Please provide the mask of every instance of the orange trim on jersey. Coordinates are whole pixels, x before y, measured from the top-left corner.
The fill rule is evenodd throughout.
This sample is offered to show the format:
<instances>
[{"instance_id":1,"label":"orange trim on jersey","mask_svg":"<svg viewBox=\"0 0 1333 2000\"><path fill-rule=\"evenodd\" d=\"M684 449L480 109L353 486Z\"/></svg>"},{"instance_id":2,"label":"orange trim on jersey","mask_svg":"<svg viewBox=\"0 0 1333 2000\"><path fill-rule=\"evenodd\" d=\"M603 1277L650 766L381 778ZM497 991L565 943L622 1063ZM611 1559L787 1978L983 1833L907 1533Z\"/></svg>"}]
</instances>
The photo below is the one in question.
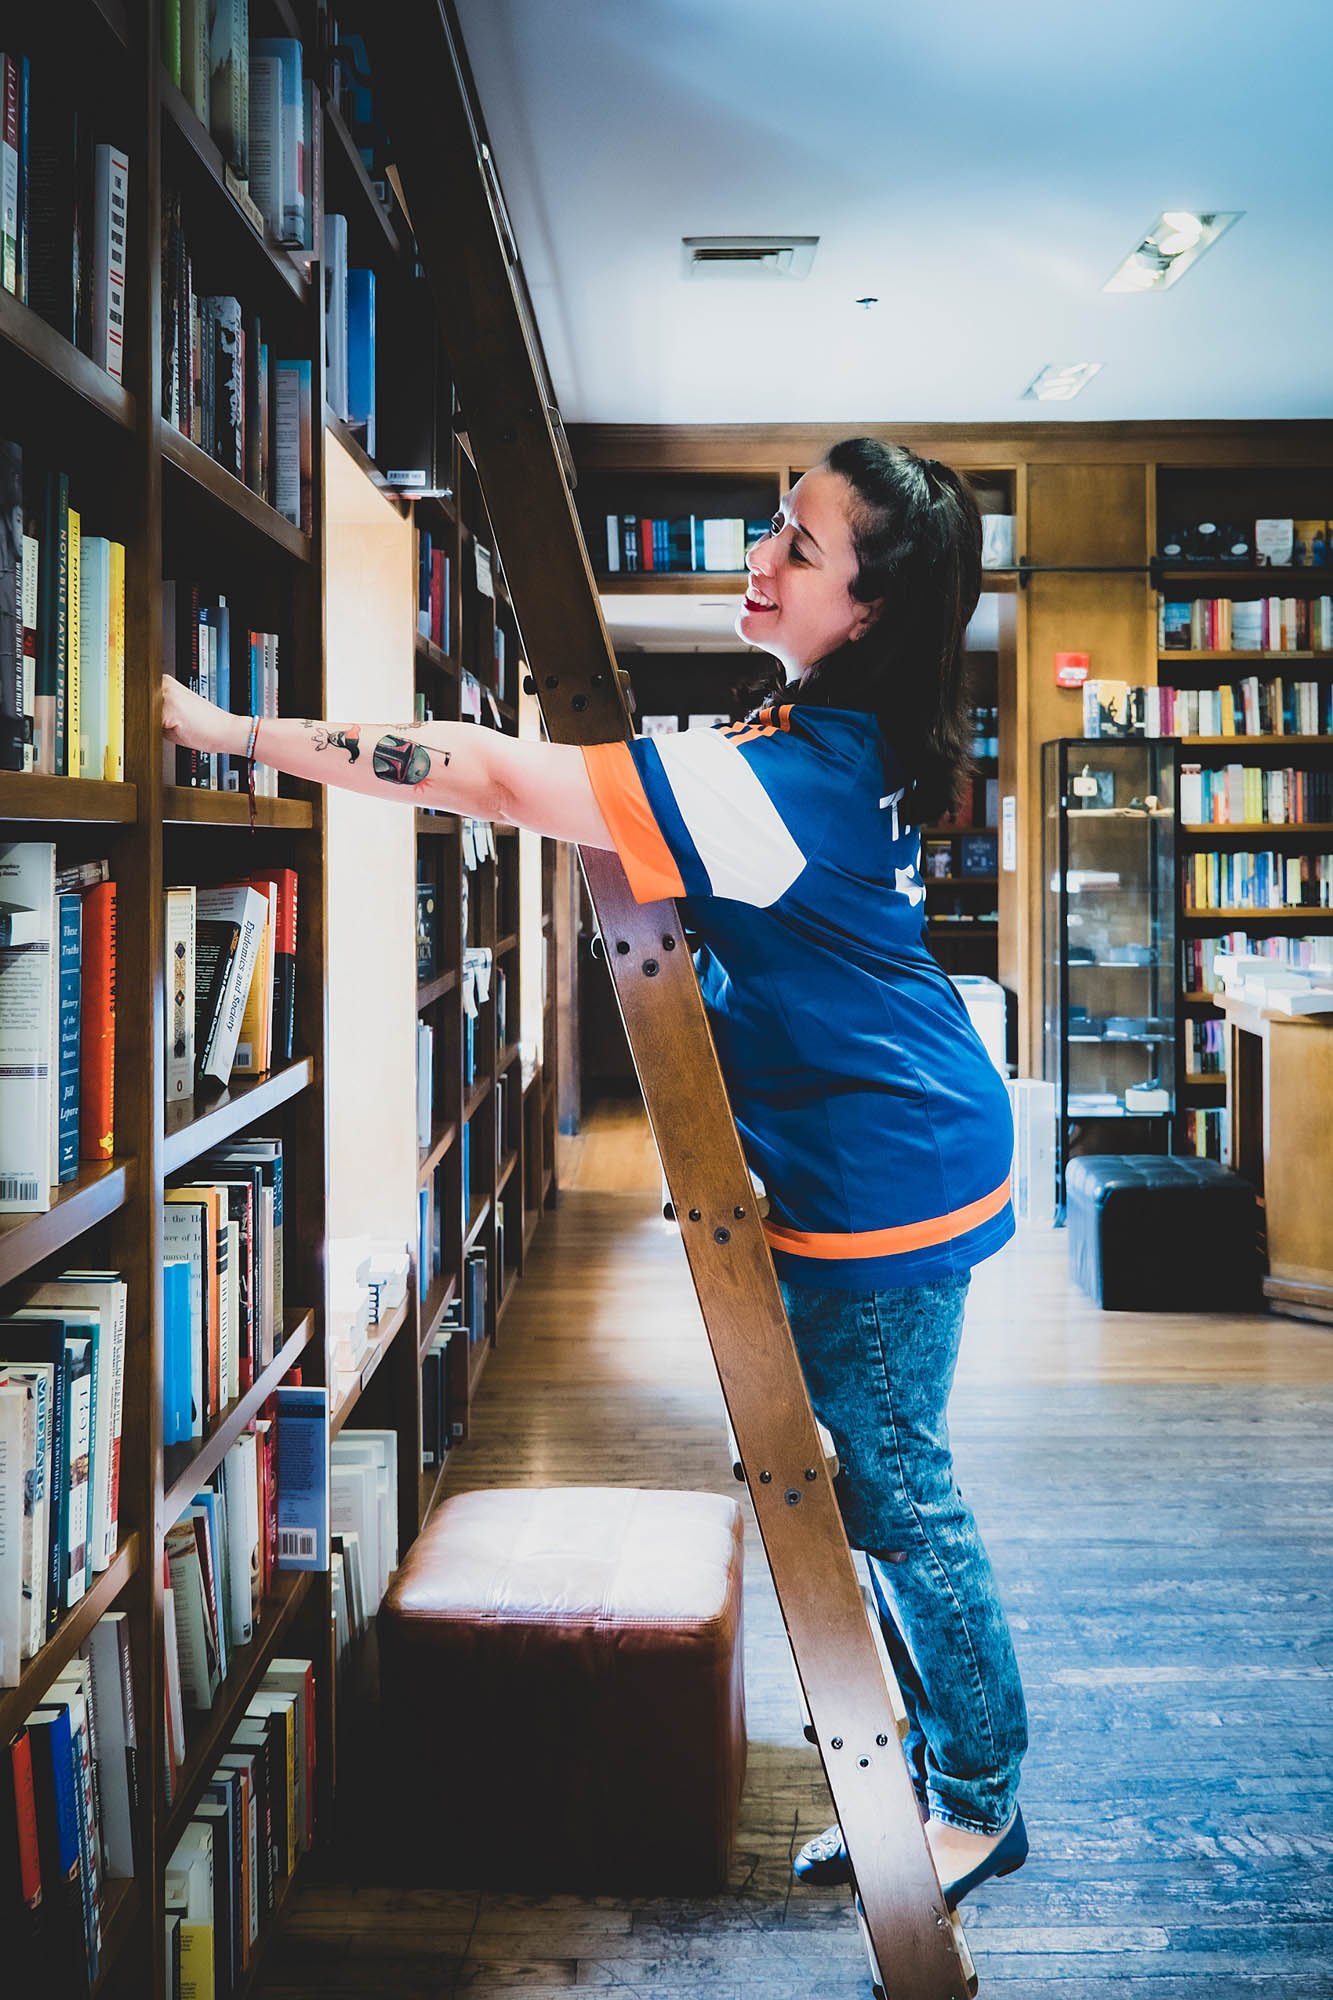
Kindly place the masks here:
<instances>
[{"instance_id":1,"label":"orange trim on jersey","mask_svg":"<svg viewBox=\"0 0 1333 2000\"><path fill-rule=\"evenodd\" d=\"M738 747L758 739L772 737L776 732L772 726L762 726L757 724L744 729L742 733L734 736L730 739L734 747Z\"/></svg>"},{"instance_id":2,"label":"orange trim on jersey","mask_svg":"<svg viewBox=\"0 0 1333 2000\"><path fill-rule=\"evenodd\" d=\"M582 747L591 786L605 819L636 900L642 904L686 894L680 872L653 815L627 742L615 742Z\"/></svg>"},{"instance_id":3,"label":"orange trim on jersey","mask_svg":"<svg viewBox=\"0 0 1333 2000\"><path fill-rule=\"evenodd\" d=\"M790 731L791 704L787 704L780 707L777 712L777 726L783 731Z\"/></svg>"},{"instance_id":4,"label":"orange trim on jersey","mask_svg":"<svg viewBox=\"0 0 1333 2000\"><path fill-rule=\"evenodd\" d=\"M960 1237L999 1213L1011 1197L1009 1178L991 1193L944 1216L873 1231L832 1234L809 1234L764 1223L764 1233L771 1248L810 1258L826 1260L843 1260L895 1255L936 1245Z\"/></svg>"}]
</instances>

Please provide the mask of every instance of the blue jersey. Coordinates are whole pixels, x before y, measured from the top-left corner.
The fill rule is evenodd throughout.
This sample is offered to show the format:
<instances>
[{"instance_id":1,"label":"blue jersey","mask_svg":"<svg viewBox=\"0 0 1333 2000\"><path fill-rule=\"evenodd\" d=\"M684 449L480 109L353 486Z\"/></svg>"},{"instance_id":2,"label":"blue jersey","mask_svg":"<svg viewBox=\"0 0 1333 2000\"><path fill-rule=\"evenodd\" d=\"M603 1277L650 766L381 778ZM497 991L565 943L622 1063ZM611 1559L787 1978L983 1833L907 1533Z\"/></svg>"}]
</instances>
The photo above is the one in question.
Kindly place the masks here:
<instances>
[{"instance_id":1,"label":"blue jersey","mask_svg":"<svg viewBox=\"0 0 1333 2000\"><path fill-rule=\"evenodd\" d=\"M1007 1241L1014 1229L1009 1187L1013 1128L1005 1085L979 1041L956 989L924 947L919 829L907 824L876 719L866 712L796 705L762 710L756 722L586 748L590 779L637 901L685 896L688 920L701 939L695 962L743 1148L771 1198L766 1233L780 1276L807 1285L861 1289L914 1284L967 1270Z\"/></svg>"}]
</instances>

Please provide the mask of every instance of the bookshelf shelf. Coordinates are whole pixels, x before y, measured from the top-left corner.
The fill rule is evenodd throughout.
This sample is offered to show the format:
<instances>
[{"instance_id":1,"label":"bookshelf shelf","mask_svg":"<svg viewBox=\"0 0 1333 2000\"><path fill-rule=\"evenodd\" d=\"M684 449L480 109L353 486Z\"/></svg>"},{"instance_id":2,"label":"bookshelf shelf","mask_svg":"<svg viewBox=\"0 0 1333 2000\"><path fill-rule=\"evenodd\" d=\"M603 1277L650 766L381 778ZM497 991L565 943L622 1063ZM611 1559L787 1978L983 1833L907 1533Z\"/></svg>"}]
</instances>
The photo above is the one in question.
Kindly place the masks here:
<instances>
[{"instance_id":1,"label":"bookshelf shelf","mask_svg":"<svg viewBox=\"0 0 1333 2000\"><path fill-rule=\"evenodd\" d=\"M519 1055L519 1045L516 1040L505 1045L499 1053L497 1060L497 1074L503 1074L509 1070Z\"/></svg>"},{"instance_id":2,"label":"bookshelf shelf","mask_svg":"<svg viewBox=\"0 0 1333 2000\"><path fill-rule=\"evenodd\" d=\"M490 1196L486 1196L473 1208L464 1238L463 1247L465 1253L474 1246L491 1213L492 1203Z\"/></svg>"},{"instance_id":3,"label":"bookshelf shelf","mask_svg":"<svg viewBox=\"0 0 1333 2000\"><path fill-rule=\"evenodd\" d=\"M58 824L135 824L138 814L138 790L134 784L32 774L0 773L0 821Z\"/></svg>"},{"instance_id":4,"label":"bookshelf shelf","mask_svg":"<svg viewBox=\"0 0 1333 2000\"><path fill-rule=\"evenodd\" d=\"M517 949L519 942L518 933L510 933L498 939L494 947L496 957L505 955Z\"/></svg>"},{"instance_id":5,"label":"bookshelf shelf","mask_svg":"<svg viewBox=\"0 0 1333 2000\"><path fill-rule=\"evenodd\" d=\"M0 1734L7 1742L32 1708L38 1704L49 1685L73 1657L103 1613L112 1608L137 1572L142 1544L137 1531L126 1536L105 1571L98 1574L82 1599L68 1610L47 1643L23 1667L16 1687L0 1691Z\"/></svg>"},{"instance_id":6,"label":"bookshelf shelf","mask_svg":"<svg viewBox=\"0 0 1333 2000\"><path fill-rule=\"evenodd\" d=\"M175 1798L166 1810L163 1833L166 1854L174 1851L197 1804L200 1793L235 1730L236 1724L258 1687L268 1663L279 1651L279 1643L310 1590L312 1571L279 1571L274 1575L274 1587L262 1603L253 1641L233 1649L228 1674L211 1709L204 1712L186 1711L186 1755L175 1781ZM150 1782L160 1782L155 1772Z\"/></svg>"},{"instance_id":7,"label":"bookshelf shelf","mask_svg":"<svg viewBox=\"0 0 1333 2000\"><path fill-rule=\"evenodd\" d=\"M219 212L228 216L232 241L243 245L255 270L261 270L297 303L305 303L309 285L302 267L285 251L269 243L229 187L222 153L182 92L163 71L158 77L164 138L171 132L180 143L180 150L200 175L213 185L219 198Z\"/></svg>"},{"instance_id":8,"label":"bookshelf shelf","mask_svg":"<svg viewBox=\"0 0 1333 2000\"><path fill-rule=\"evenodd\" d=\"M121 0L89 0L93 9L124 50L129 47L129 27L126 9Z\"/></svg>"},{"instance_id":9,"label":"bookshelf shelf","mask_svg":"<svg viewBox=\"0 0 1333 2000\"><path fill-rule=\"evenodd\" d=\"M14 1281L128 1202L134 1186L135 1160L121 1157L108 1162L81 1162L78 1178L51 1191L52 1208L41 1214L8 1215L0 1218L0 1286Z\"/></svg>"},{"instance_id":10,"label":"bookshelf shelf","mask_svg":"<svg viewBox=\"0 0 1333 2000\"><path fill-rule=\"evenodd\" d=\"M1333 823L1315 822L1234 822L1224 824L1198 823L1182 823L1181 832L1187 836L1208 839L1219 837L1323 837L1333 835Z\"/></svg>"},{"instance_id":11,"label":"bookshelf shelf","mask_svg":"<svg viewBox=\"0 0 1333 2000\"><path fill-rule=\"evenodd\" d=\"M113 379L102 368L32 310L0 286L0 353L8 350L11 359L19 358L41 373L44 388L74 411L93 411L126 433L133 432L138 424L136 398Z\"/></svg>"},{"instance_id":12,"label":"bookshelf shelf","mask_svg":"<svg viewBox=\"0 0 1333 2000\"><path fill-rule=\"evenodd\" d=\"M459 1127L457 1120L450 1120L436 1126L432 1132L432 1142L428 1151L419 1154L418 1185L424 1184L457 1138Z\"/></svg>"},{"instance_id":13,"label":"bookshelf shelf","mask_svg":"<svg viewBox=\"0 0 1333 2000\"><path fill-rule=\"evenodd\" d=\"M306 1311L253 1386L221 1411L208 1438L166 1448L164 1456L164 1486L160 1522L162 1531L171 1526L191 1503L195 1493L221 1463L229 1449L316 1335L314 1314Z\"/></svg>"},{"instance_id":14,"label":"bookshelf shelf","mask_svg":"<svg viewBox=\"0 0 1333 2000\"><path fill-rule=\"evenodd\" d=\"M1248 926L1275 923L1295 923L1301 925L1333 921L1333 909L1308 906L1280 908L1185 908L1180 912L1182 922L1197 925L1214 926L1219 923Z\"/></svg>"},{"instance_id":15,"label":"bookshelf shelf","mask_svg":"<svg viewBox=\"0 0 1333 2000\"><path fill-rule=\"evenodd\" d=\"M140 1885L137 1879L108 1881L105 1885L101 1916L101 1942L98 1977L91 1989L91 2000L99 2000L99 1996L110 1990L119 1955L139 1914L141 1903Z\"/></svg>"},{"instance_id":16,"label":"bookshelf shelf","mask_svg":"<svg viewBox=\"0 0 1333 2000\"><path fill-rule=\"evenodd\" d=\"M436 838L458 832L459 822L457 815L445 813L438 813L428 810L418 809L416 815L416 834Z\"/></svg>"},{"instance_id":17,"label":"bookshelf shelf","mask_svg":"<svg viewBox=\"0 0 1333 2000\"><path fill-rule=\"evenodd\" d=\"M249 801L247 792L225 792L201 787L169 786L163 790L163 818L166 823L249 827ZM310 831L317 823L320 801L307 799L256 797L255 824L261 828Z\"/></svg>"},{"instance_id":18,"label":"bookshelf shelf","mask_svg":"<svg viewBox=\"0 0 1333 2000\"><path fill-rule=\"evenodd\" d=\"M367 224L380 252L397 262L405 260L405 248L392 221L376 198L370 179L351 134L336 107L326 100L324 111L324 125L326 142L325 169L330 182L338 184L340 194L349 188L355 190L356 206L362 220ZM337 199L330 204L336 209Z\"/></svg>"},{"instance_id":19,"label":"bookshelf shelf","mask_svg":"<svg viewBox=\"0 0 1333 2000\"><path fill-rule=\"evenodd\" d=\"M1317 746L1333 749L1333 738L1325 736L1294 735L1244 735L1238 734L1215 736L1193 735L1179 738L1183 745L1191 747L1227 747L1233 749L1287 747L1306 748Z\"/></svg>"},{"instance_id":20,"label":"bookshelf shelf","mask_svg":"<svg viewBox=\"0 0 1333 2000\"><path fill-rule=\"evenodd\" d=\"M426 982L417 984L417 1012L421 1011L456 988L458 981L457 970L451 969Z\"/></svg>"},{"instance_id":21,"label":"bookshelf shelf","mask_svg":"<svg viewBox=\"0 0 1333 2000\"><path fill-rule=\"evenodd\" d=\"M457 1294L457 1277L454 1273L442 1274L435 1279L421 1311L421 1332L419 1338L419 1359L423 1358L435 1336L441 1317Z\"/></svg>"},{"instance_id":22,"label":"bookshelf shelf","mask_svg":"<svg viewBox=\"0 0 1333 2000\"><path fill-rule=\"evenodd\" d=\"M456 680L459 673L459 664L455 655L445 652L430 640L418 633L415 644L417 661L438 673Z\"/></svg>"},{"instance_id":23,"label":"bookshelf shelf","mask_svg":"<svg viewBox=\"0 0 1333 2000\"><path fill-rule=\"evenodd\" d=\"M158 426L164 465L189 483L195 490L302 563L311 562L312 540L209 455L163 420Z\"/></svg>"},{"instance_id":24,"label":"bookshelf shelf","mask_svg":"<svg viewBox=\"0 0 1333 2000\"><path fill-rule=\"evenodd\" d=\"M1227 1079L1224 1072L1187 1072L1184 1079L1186 1087L1192 1089L1217 1088L1225 1087Z\"/></svg>"},{"instance_id":25,"label":"bookshelf shelf","mask_svg":"<svg viewBox=\"0 0 1333 2000\"><path fill-rule=\"evenodd\" d=\"M1171 649L1158 654L1159 664L1193 663L1276 664L1296 662L1326 661L1333 664L1333 652L1284 650L1272 651L1241 650L1221 651ZM1333 572L1329 572L1329 581L1333 586Z\"/></svg>"},{"instance_id":26,"label":"bookshelf shelf","mask_svg":"<svg viewBox=\"0 0 1333 2000\"><path fill-rule=\"evenodd\" d=\"M595 572L595 586L602 595L641 594L735 596L739 604L749 572L676 572L655 571ZM1019 586L1018 571L987 570L982 573L981 588L983 594L1015 594Z\"/></svg>"},{"instance_id":27,"label":"bookshelf shelf","mask_svg":"<svg viewBox=\"0 0 1333 2000\"><path fill-rule=\"evenodd\" d=\"M513 1149L506 1156L497 1173L496 1180L497 1194L502 1191L507 1184L517 1165L519 1157L517 1149Z\"/></svg>"},{"instance_id":28,"label":"bookshelf shelf","mask_svg":"<svg viewBox=\"0 0 1333 2000\"><path fill-rule=\"evenodd\" d=\"M409 1292L375 1330L357 1369L338 1376L337 1380L341 1393L337 1406L331 1415L330 1432L335 1438L343 1428L394 1342L411 1311L412 1300Z\"/></svg>"},{"instance_id":29,"label":"bookshelf shelf","mask_svg":"<svg viewBox=\"0 0 1333 2000\"><path fill-rule=\"evenodd\" d=\"M340 444L375 490L401 512L406 511L406 504L396 490L388 485L381 470L349 424L336 417L331 409L325 404L323 421L326 431L337 438Z\"/></svg>"},{"instance_id":30,"label":"bookshelf shelf","mask_svg":"<svg viewBox=\"0 0 1333 2000\"><path fill-rule=\"evenodd\" d=\"M312 1084L315 1066L309 1057L300 1057L291 1064L252 1081L236 1077L216 1101L201 1108L196 1101L182 1101L167 1107L162 1163L164 1173L173 1174L256 1119L263 1117Z\"/></svg>"},{"instance_id":31,"label":"bookshelf shelf","mask_svg":"<svg viewBox=\"0 0 1333 2000\"><path fill-rule=\"evenodd\" d=\"M468 1093L464 1103L464 1122L470 1120L489 1095L492 1085L490 1077L484 1077L474 1084Z\"/></svg>"}]
</instances>

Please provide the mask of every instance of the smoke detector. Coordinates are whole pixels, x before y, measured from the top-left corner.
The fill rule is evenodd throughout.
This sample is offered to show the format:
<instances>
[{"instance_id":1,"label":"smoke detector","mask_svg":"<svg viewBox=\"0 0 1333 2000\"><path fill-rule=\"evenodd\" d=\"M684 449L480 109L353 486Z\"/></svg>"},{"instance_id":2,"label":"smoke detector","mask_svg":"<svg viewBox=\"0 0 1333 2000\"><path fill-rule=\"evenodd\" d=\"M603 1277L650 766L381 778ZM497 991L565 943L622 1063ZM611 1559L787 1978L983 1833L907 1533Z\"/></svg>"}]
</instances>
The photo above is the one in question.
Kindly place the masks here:
<instances>
[{"instance_id":1,"label":"smoke detector","mask_svg":"<svg viewBox=\"0 0 1333 2000\"><path fill-rule=\"evenodd\" d=\"M700 236L681 239L684 276L692 278L773 278L802 279L808 274L819 238L814 236Z\"/></svg>"}]
</instances>

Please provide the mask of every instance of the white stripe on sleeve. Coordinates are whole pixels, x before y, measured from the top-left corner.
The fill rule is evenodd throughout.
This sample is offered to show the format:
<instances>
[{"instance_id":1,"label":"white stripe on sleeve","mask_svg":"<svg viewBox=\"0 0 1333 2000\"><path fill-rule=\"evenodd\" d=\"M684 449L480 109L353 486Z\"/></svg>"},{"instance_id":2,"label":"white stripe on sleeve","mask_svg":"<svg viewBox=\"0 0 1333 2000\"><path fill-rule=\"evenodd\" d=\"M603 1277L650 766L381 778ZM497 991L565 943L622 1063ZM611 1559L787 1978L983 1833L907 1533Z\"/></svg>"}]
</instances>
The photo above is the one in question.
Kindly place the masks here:
<instances>
[{"instance_id":1,"label":"white stripe on sleeve","mask_svg":"<svg viewBox=\"0 0 1333 2000\"><path fill-rule=\"evenodd\" d=\"M776 902L801 874L807 860L748 761L731 740L714 730L690 730L653 739L678 808L708 876L714 895L765 908Z\"/></svg>"}]
</instances>

